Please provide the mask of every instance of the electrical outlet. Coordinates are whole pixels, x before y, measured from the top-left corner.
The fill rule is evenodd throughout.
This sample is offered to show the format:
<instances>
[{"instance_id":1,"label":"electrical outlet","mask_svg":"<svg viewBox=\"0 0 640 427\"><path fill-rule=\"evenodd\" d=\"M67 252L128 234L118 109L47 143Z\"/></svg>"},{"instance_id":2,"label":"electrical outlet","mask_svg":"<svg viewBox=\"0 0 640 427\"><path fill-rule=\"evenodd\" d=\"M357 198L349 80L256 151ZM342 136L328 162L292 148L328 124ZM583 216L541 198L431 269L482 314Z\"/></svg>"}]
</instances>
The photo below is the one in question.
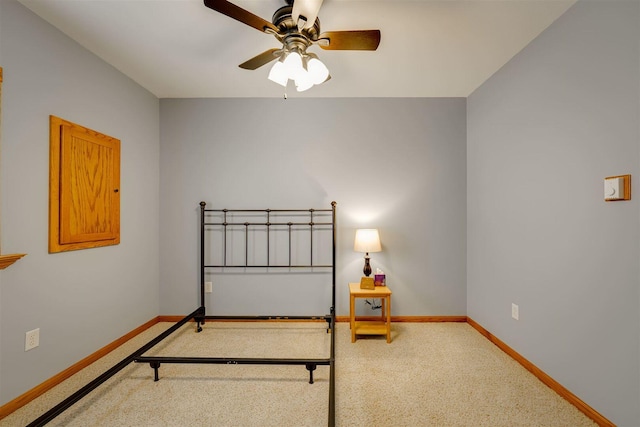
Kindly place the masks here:
<instances>
[{"instance_id":1,"label":"electrical outlet","mask_svg":"<svg viewBox=\"0 0 640 427\"><path fill-rule=\"evenodd\" d=\"M516 320L519 320L519 306L513 303L512 304L512 318Z\"/></svg>"},{"instance_id":2,"label":"electrical outlet","mask_svg":"<svg viewBox=\"0 0 640 427\"><path fill-rule=\"evenodd\" d=\"M205 286L204 287L205 293L212 293L212 282L205 282Z\"/></svg>"},{"instance_id":3,"label":"electrical outlet","mask_svg":"<svg viewBox=\"0 0 640 427\"><path fill-rule=\"evenodd\" d=\"M26 332L25 345L25 351L26 351L30 350L39 346L39 335L40 329L38 328L33 330Z\"/></svg>"}]
</instances>

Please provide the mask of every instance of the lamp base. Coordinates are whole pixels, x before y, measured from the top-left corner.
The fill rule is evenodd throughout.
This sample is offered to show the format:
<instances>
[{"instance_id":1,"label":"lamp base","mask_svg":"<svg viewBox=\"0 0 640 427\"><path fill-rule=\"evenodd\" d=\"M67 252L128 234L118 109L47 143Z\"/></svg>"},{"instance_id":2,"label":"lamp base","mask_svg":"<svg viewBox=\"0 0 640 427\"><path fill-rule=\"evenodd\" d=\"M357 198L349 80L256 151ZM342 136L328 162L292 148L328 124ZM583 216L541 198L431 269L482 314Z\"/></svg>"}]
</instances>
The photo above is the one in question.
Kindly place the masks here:
<instances>
[{"instance_id":1,"label":"lamp base","mask_svg":"<svg viewBox=\"0 0 640 427\"><path fill-rule=\"evenodd\" d=\"M365 260L364 269L363 267L363 272L366 277L368 277L371 275L372 271L372 269L370 265L370 259L367 252L364 258Z\"/></svg>"},{"instance_id":2,"label":"lamp base","mask_svg":"<svg viewBox=\"0 0 640 427\"><path fill-rule=\"evenodd\" d=\"M375 289L375 285L373 279L369 277L362 277L360 283L360 289L373 290Z\"/></svg>"}]
</instances>

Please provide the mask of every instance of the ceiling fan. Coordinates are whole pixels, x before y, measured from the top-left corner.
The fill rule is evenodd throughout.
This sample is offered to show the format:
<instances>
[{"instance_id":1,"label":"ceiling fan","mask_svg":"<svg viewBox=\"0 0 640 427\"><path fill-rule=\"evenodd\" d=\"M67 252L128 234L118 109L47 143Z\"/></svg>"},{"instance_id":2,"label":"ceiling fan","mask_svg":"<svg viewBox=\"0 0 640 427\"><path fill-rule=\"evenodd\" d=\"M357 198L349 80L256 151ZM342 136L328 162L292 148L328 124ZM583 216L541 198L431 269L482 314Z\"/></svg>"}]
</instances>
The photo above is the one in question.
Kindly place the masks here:
<instances>
[{"instance_id":1,"label":"ceiling fan","mask_svg":"<svg viewBox=\"0 0 640 427\"><path fill-rule=\"evenodd\" d=\"M285 87L289 80L293 80L298 91L307 90L315 84L320 84L330 79L328 70L315 54L306 52L313 43L326 50L356 50L375 51L378 47L381 36L379 30L357 30L320 32L320 23L317 16L323 0L285 0L287 4L276 10L270 22L226 0L204 0L205 6L265 33L273 35L283 46L279 48L273 48L261 53L239 65L243 69L254 70L277 59L269 74L269 79Z\"/></svg>"}]
</instances>

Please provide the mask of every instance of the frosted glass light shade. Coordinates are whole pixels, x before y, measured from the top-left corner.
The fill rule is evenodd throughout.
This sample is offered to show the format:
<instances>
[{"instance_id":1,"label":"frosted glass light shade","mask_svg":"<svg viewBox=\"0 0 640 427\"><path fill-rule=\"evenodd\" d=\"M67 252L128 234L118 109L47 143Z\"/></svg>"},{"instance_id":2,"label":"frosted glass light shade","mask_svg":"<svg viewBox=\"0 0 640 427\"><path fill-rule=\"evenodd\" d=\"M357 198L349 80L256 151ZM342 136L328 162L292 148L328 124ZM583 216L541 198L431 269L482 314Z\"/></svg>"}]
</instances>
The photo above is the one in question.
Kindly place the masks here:
<instances>
[{"instance_id":1,"label":"frosted glass light shade","mask_svg":"<svg viewBox=\"0 0 640 427\"><path fill-rule=\"evenodd\" d=\"M272 81L284 87L286 87L288 81L288 77L286 68L282 61L277 61L273 66L270 71L268 78Z\"/></svg>"},{"instance_id":2,"label":"frosted glass light shade","mask_svg":"<svg viewBox=\"0 0 640 427\"><path fill-rule=\"evenodd\" d=\"M285 59L283 63L286 68L287 76L288 74L289 79L296 80L302 72L306 72L303 67L302 62L302 58L298 52L294 51L289 53Z\"/></svg>"},{"instance_id":3,"label":"frosted glass light shade","mask_svg":"<svg viewBox=\"0 0 640 427\"><path fill-rule=\"evenodd\" d=\"M329 75L329 71L327 67L317 58L311 57L307 63L307 70L311 77L313 84L320 84L327 80Z\"/></svg>"},{"instance_id":4,"label":"frosted glass light shade","mask_svg":"<svg viewBox=\"0 0 640 427\"><path fill-rule=\"evenodd\" d=\"M300 92L307 90L313 86L314 84L312 77L309 72L303 70L303 72L299 73L296 79L295 78L295 83L297 91Z\"/></svg>"},{"instance_id":5,"label":"frosted glass light shade","mask_svg":"<svg viewBox=\"0 0 640 427\"><path fill-rule=\"evenodd\" d=\"M359 252L381 252L381 247L379 234L377 229L357 229L356 232L354 246L354 251Z\"/></svg>"}]
</instances>

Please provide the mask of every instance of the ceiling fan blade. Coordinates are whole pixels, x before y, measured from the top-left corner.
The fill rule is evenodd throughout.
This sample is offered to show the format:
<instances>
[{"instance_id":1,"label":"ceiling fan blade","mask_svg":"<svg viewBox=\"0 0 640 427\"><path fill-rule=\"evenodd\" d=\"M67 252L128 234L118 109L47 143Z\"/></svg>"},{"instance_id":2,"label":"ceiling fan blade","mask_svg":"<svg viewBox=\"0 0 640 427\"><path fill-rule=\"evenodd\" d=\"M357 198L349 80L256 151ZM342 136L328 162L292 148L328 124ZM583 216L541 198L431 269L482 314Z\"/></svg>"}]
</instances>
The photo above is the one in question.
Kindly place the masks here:
<instances>
[{"instance_id":1,"label":"ceiling fan blade","mask_svg":"<svg viewBox=\"0 0 640 427\"><path fill-rule=\"evenodd\" d=\"M205 6L245 24L263 32L268 32L267 29L271 30L275 33L279 33L278 28L272 23L248 11L225 0L204 0Z\"/></svg>"},{"instance_id":2,"label":"ceiling fan blade","mask_svg":"<svg viewBox=\"0 0 640 427\"><path fill-rule=\"evenodd\" d=\"M380 42L381 36L380 30L354 30L352 31L337 31L323 32L318 38L318 43L320 47L326 50L376 50Z\"/></svg>"},{"instance_id":3,"label":"ceiling fan blade","mask_svg":"<svg viewBox=\"0 0 640 427\"><path fill-rule=\"evenodd\" d=\"M298 30L301 31L305 28L311 28L314 24L317 18L321 6L324 0L293 0L292 19L298 26Z\"/></svg>"},{"instance_id":4,"label":"ceiling fan blade","mask_svg":"<svg viewBox=\"0 0 640 427\"><path fill-rule=\"evenodd\" d=\"M250 59L239 65L239 67L245 69L250 70L254 70L276 59L279 56L275 53L282 50L278 48L272 48Z\"/></svg>"}]
</instances>

